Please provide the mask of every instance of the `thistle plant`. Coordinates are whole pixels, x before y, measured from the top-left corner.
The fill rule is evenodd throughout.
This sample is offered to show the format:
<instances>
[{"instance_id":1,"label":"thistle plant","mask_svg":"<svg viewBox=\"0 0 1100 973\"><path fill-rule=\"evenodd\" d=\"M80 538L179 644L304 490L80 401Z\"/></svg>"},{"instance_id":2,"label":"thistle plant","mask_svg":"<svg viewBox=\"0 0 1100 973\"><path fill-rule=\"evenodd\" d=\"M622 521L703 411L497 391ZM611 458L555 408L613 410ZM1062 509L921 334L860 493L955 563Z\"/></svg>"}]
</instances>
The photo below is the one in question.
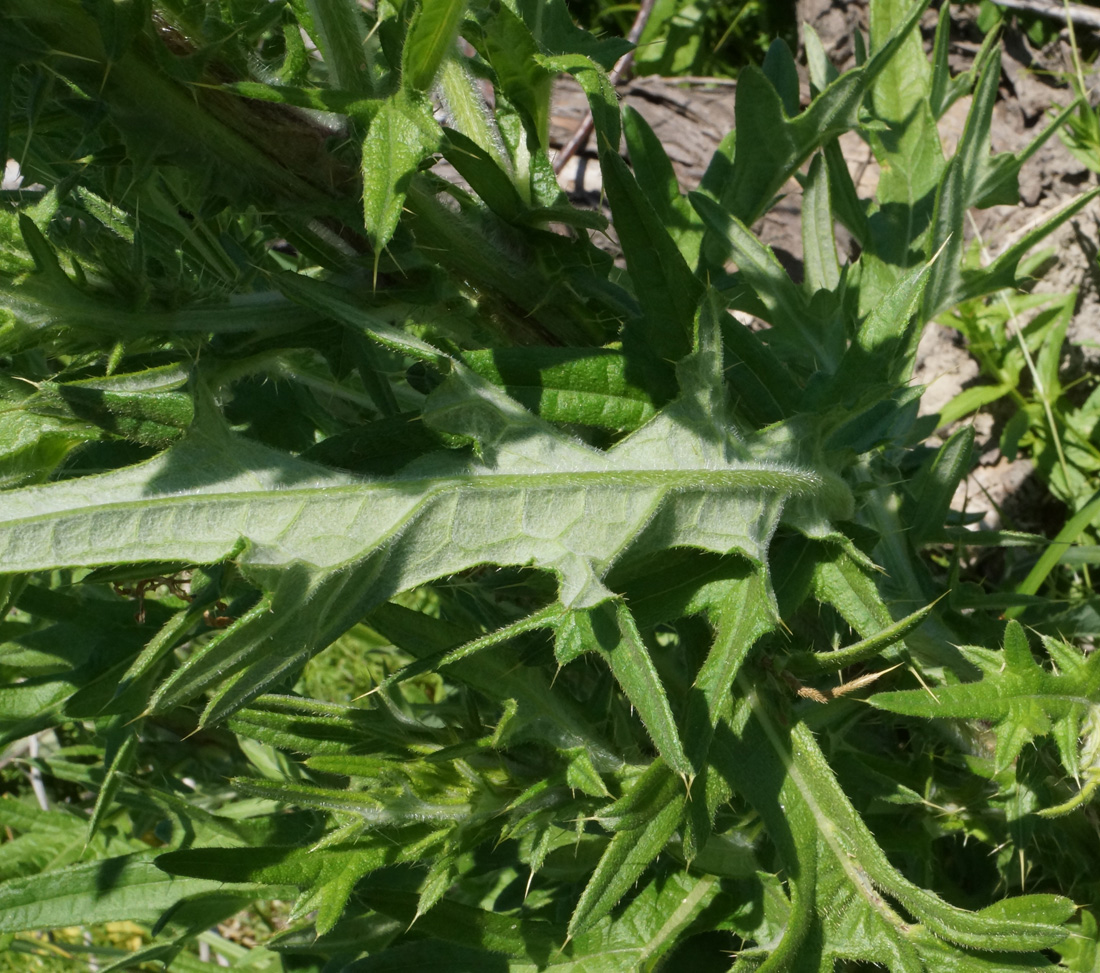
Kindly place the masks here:
<instances>
[{"instance_id":1,"label":"thistle plant","mask_svg":"<svg viewBox=\"0 0 1100 973\"><path fill-rule=\"evenodd\" d=\"M260 970L652 969L690 962L737 970L829 970L876 962L895 971L1046 969L1096 935L1075 913L1086 815L1095 784L1096 658L1042 630L1039 664L1023 626L939 600L950 582L924 552L958 538L950 499L968 467L973 434L965 425L933 449L910 379L923 323L961 303L1013 286L1020 258L1093 196L1082 196L981 270L963 266L967 210L1014 200L1018 170L1065 113L1023 154L991 155L988 135L1000 64L994 39L965 76L948 72L946 4L929 60L916 29L927 3L875 0L858 66L838 75L811 31L806 39L813 100L801 107L793 55L781 41L738 79L735 131L720 145L698 191L682 195L665 152L639 114L620 110L605 73L626 48L576 28L560 0L266 3L7 1L1 55L6 147L34 188L4 193L0 543L4 607L0 728L5 746L42 740L23 762L48 785L40 802L12 776L0 815L12 838L0 846L0 929L15 952L42 953L32 931L126 920L145 924L141 948L74 944L106 969L207 968L191 951L195 938ZM547 127L553 80L568 73L590 99L604 189L625 267L599 246L606 219L570 203L553 176ZM804 281L795 283L750 229L792 176L803 180ZM836 140L853 129L867 137L884 171L874 200L858 197ZM270 918L278 932L250 951L208 931L247 907ZM956 154L943 157L936 120L962 95L973 99ZM993 881L975 883L967 857L936 852L957 839L994 851ZM859 243L858 260L837 259L836 221ZM1026 622L1038 589L1010 600ZM753 313L766 327L751 331L730 311Z\"/></svg>"}]
</instances>

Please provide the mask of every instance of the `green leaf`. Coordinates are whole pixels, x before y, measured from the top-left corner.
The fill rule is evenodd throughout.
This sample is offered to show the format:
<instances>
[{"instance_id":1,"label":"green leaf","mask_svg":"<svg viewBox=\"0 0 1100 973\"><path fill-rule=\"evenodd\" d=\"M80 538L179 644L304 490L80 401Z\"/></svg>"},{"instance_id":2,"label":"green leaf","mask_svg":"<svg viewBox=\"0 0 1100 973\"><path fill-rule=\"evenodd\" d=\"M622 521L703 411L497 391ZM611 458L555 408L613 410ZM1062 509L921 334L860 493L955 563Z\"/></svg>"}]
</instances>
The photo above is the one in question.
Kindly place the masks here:
<instances>
[{"instance_id":1,"label":"green leaf","mask_svg":"<svg viewBox=\"0 0 1100 973\"><path fill-rule=\"evenodd\" d=\"M382 104L381 100L365 98L359 93L326 88L304 88L251 81L241 81L222 84L219 89L241 97L279 104L291 105L298 108L339 113L368 121Z\"/></svg>"},{"instance_id":2,"label":"green leaf","mask_svg":"<svg viewBox=\"0 0 1100 973\"><path fill-rule=\"evenodd\" d=\"M841 361L834 384L837 394L844 395L850 402L855 391L866 389L873 379L891 386L909 381L916 359L917 346L922 332L922 322L917 314L931 270L929 264L901 276L860 324L855 338Z\"/></svg>"},{"instance_id":3,"label":"green leaf","mask_svg":"<svg viewBox=\"0 0 1100 973\"><path fill-rule=\"evenodd\" d=\"M683 776L692 773L692 765L685 754L665 692L651 658L625 602L616 601L613 607L605 603L591 610L592 630L598 641L599 649L633 707L637 710L651 737L670 768Z\"/></svg>"},{"instance_id":4,"label":"green leaf","mask_svg":"<svg viewBox=\"0 0 1100 973\"><path fill-rule=\"evenodd\" d=\"M742 676L745 698L740 715L722 732L717 758L732 787L743 792L758 810L795 880L792 921L772 956L777 965L781 956L799 955L825 969L830 959L857 959L884 964L893 970L932 973L951 943L978 950L1012 951L1047 948L1063 940L1069 931L1060 926L1075 910L1068 900L1054 896L1009 900L986 912L974 913L956 908L907 880L892 866L866 826L839 787L813 734L801 723L785 729L753 688ZM894 901L924 926L911 924L895 907ZM1028 908L1033 906L1026 921L1020 921ZM781 757L775 764L767 754Z\"/></svg>"},{"instance_id":5,"label":"green leaf","mask_svg":"<svg viewBox=\"0 0 1100 973\"><path fill-rule=\"evenodd\" d=\"M507 968L500 965L503 961L501 957L485 950L459 946L430 938L388 947L374 955L357 960L344 968L349 973L400 973L404 971L429 967L441 973L464 973L471 970L490 970L496 973L497 967L502 971Z\"/></svg>"},{"instance_id":6,"label":"green leaf","mask_svg":"<svg viewBox=\"0 0 1100 973\"><path fill-rule=\"evenodd\" d=\"M820 37L815 29L808 23L804 23L802 28L803 34L803 41L809 73L814 95L822 91L839 76L838 70L829 59Z\"/></svg>"},{"instance_id":7,"label":"green leaf","mask_svg":"<svg viewBox=\"0 0 1100 973\"><path fill-rule=\"evenodd\" d=\"M930 249L946 246L945 259L934 272L925 296L925 313L929 319L952 302L947 292L958 279L964 243L962 230L966 211L980 201L982 193L979 188L989 169L989 140L993 106L997 92L996 76L1001 72L999 51L994 50L989 64L980 76L963 134L937 193Z\"/></svg>"},{"instance_id":8,"label":"green leaf","mask_svg":"<svg viewBox=\"0 0 1100 973\"><path fill-rule=\"evenodd\" d=\"M519 222L525 214L526 207L509 174L503 170L491 153L460 132L445 128L441 150L443 155L467 181L485 204L503 219L509 222Z\"/></svg>"},{"instance_id":9,"label":"green leaf","mask_svg":"<svg viewBox=\"0 0 1100 973\"><path fill-rule=\"evenodd\" d=\"M725 310L724 304L714 289L709 289L700 308L700 321L719 319L725 346L727 383L734 398L736 409L748 415L761 427L777 422L795 413L799 389L794 378L784 362L753 332Z\"/></svg>"},{"instance_id":10,"label":"green leaf","mask_svg":"<svg viewBox=\"0 0 1100 973\"><path fill-rule=\"evenodd\" d=\"M390 350L444 370L448 368L449 358L436 347L388 323L369 307L362 306L365 302L356 300L357 295L329 283L293 273L285 273L274 277L273 282L290 299L302 305L320 309L325 314L359 329L375 342Z\"/></svg>"},{"instance_id":11,"label":"green leaf","mask_svg":"<svg viewBox=\"0 0 1100 973\"><path fill-rule=\"evenodd\" d=\"M40 272L26 277L17 284L0 283L0 305L16 314L33 329L60 327L85 329L114 337L136 339L148 337L151 333L180 332L199 332L284 331L319 323L316 312L299 306L267 290L236 296L230 301L210 301L177 310L131 309L78 286L61 273L57 277Z\"/></svg>"},{"instance_id":12,"label":"green leaf","mask_svg":"<svg viewBox=\"0 0 1100 973\"><path fill-rule=\"evenodd\" d=\"M25 407L34 411L62 413L93 424L115 435L157 448L163 448L180 438L193 419L194 409L191 396L182 392L148 390L132 387L134 376L112 376L105 380L95 379L69 383L44 382L39 384L37 393L26 401Z\"/></svg>"},{"instance_id":13,"label":"green leaf","mask_svg":"<svg viewBox=\"0 0 1100 973\"><path fill-rule=\"evenodd\" d=\"M528 409L550 422L577 423L615 430L636 430L657 413L646 389L653 381L634 382L622 355L611 349L547 348L488 349L463 352L462 358L472 370L497 385Z\"/></svg>"},{"instance_id":14,"label":"green leaf","mask_svg":"<svg viewBox=\"0 0 1100 973\"><path fill-rule=\"evenodd\" d=\"M715 630L713 641L695 679L688 701L685 719L684 745L695 771L689 793L688 817L683 838L683 851L690 863L706 862L708 852L717 855L721 840L712 837L712 824L719 807L730 799L729 789L710 765L709 752L714 734L722 719L729 719L734 701L733 684L747 657L759 638L775 627L777 619L772 610L767 578L757 571L750 571L725 583L713 583L706 592L707 611Z\"/></svg>"},{"instance_id":15,"label":"green leaf","mask_svg":"<svg viewBox=\"0 0 1100 973\"><path fill-rule=\"evenodd\" d=\"M250 707L238 711L229 722L229 727L242 736L258 740L271 746L302 754L344 755L353 752L365 738L380 740L401 749L409 740L408 735L396 727L384 712L290 696L265 695L256 699Z\"/></svg>"},{"instance_id":16,"label":"green leaf","mask_svg":"<svg viewBox=\"0 0 1100 973\"><path fill-rule=\"evenodd\" d=\"M638 712L650 735L667 762L682 776L690 774L693 768L685 755L668 701L647 648L643 643L633 618L621 601L612 605L605 603L585 612L568 612L555 626L555 657L563 665L590 651L597 651L605 659L631 704Z\"/></svg>"},{"instance_id":17,"label":"green leaf","mask_svg":"<svg viewBox=\"0 0 1100 973\"><path fill-rule=\"evenodd\" d=\"M597 150L601 158L602 171L604 152L617 154L622 134L622 119L615 90L606 73L589 58L578 54L561 54L551 57L539 56L537 62L553 73L569 73L585 92L593 118L594 131L597 141Z\"/></svg>"},{"instance_id":18,"label":"green leaf","mask_svg":"<svg viewBox=\"0 0 1100 973\"><path fill-rule=\"evenodd\" d=\"M450 125L490 156L499 168L511 173L511 165L505 151L499 128L489 116L485 99L479 83L469 68L469 61L454 50L444 59L439 77L439 87L440 97L447 112Z\"/></svg>"},{"instance_id":19,"label":"green leaf","mask_svg":"<svg viewBox=\"0 0 1100 973\"><path fill-rule=\"evenodd\" d=\"M549 922L503 915L443 898L428 913L418 914L416 896L398 888L386 887L383 880L370 885L359 894L371 908L399 920L406 926L414 923L424 933L449 944L486 950L491 954L528 958L533 963L543 966L560 952L565 939L565 930ZM486 961L492 962L492 956L485 956Z\"/></svg>"},{"instance_id":20,"label":"green leaf","mask_svg":"<svg viewBox=\"0 0 1100 973\"><path fill-rule=\"evenodd\" d=\"M508 6L502 4L487 21L482 22L483 35L473 42L495 71L498 90L525 116L525 120L538 145L546 151L549 147L549 116L552 73L539 60L540 48L528 27Z\"/></svg>"},{"instance_id":21,"label":"green leaf","mask_svg":"<svg viewBox=\"0 0 1100 973\"><path fill-rule=\"evenodd\" d=\"M874 52L866 63L840 76L815 98L807 109L793 118L787 116L778 92L759 68L749 65L740 73L736 109L736 132L738 147L727 175L723 176L722 167L712 162L701 188L718 199L726 211L746 225L751 225L763 213L782 186L817 149L839 134L858 126L860 105L874 81L889 64L927 6L923 1L912 4L886 44Z\"/></svg>"},{"instance_id":22,"label":"green leaf","mask_svg":"<svg viewBox=\"0 0 1100 973\"><path fill-rule=\"evenodd\" d=\"M870 699L871 704L893 712L930 718L957 718L990 720L995 723L997 740L995 759L997 772L1010 767L1025 746L1035 737L1049 734L1056 723L1063 738L1075 737L1087 712L1097 701L1100 690L1100 665L1091 661L1064 673L1050 673L1041 668L1033 659L1023 627L1011 620L1006 629L1003 654L965 646L961 651L984 672L981 682L937 686L934 690L910 690L877 694Z\"/></svg>"},{"instance_id":23,"label":"green leaf","mask_svg":"<svg viewBox=\"0 0 1100 973\"><path fill-rule=\"evenodd\" d=\"M770 45L761 66L761 71L771 82L779 96L785 114L789 117L795 116L799 110L799 84L797 70L792 52L786 42L777 37Z\"/></svg>"},{"instance_id":24,"label":"green leaf","mask_svg":"<svg viewBox=\"0 0 1100 973\"><path fill-rule=\"evenodd\" d=\"M707 227L727 243L742 275L765 307L769 323L773 325L773 334L769 335L771 344L779 346L788 357L814 362L831 371L840 359L842 334L833 329L827 329L819 314L814 314L805 292L792 281L769 247L761 243L741 221L725 212L712 200L700 193L690 193L689 199Z\"/></svg>"},{"instance_id":25,"label":"green leaf","mask_svg":"<svg viewBox=\"0 0 1100 973\"><path fill-rule=\"evenodd\" d=\"M417 97L400 95L385 102L374 115L363 143L362 153L363 195L363 217L369 241L374 252L376 269L382 249L389 243L401 216L409 181L421 163L435 148L438 128L429 110Z\"/></svg>"},{"instance_id":26,"label":"green leaf","mask_svg":"<svg viewBox=\"0 0 1100 973\"><path fill-rule=\"evenodd\" d=\"M539 735L554 746L567 750L582 745L601 770L617 769L623 761L607 743L593 721L567 697L552 692L550 682L539 670L531 667L516 667L510 657L499 653L485 652L450 663L453 673L466 684L490 696L500 696L517 701L531 719L526 732L531 733L539 726ZM423 660L431 660L432 664L475 641L489 641L491 636L478 638L479 631L425 616L421 613L391 603L381 606L367 617L371 627L404 651Z\"/></svg>"},{"instance_id":27,"label":"green leaf","mask_svg":"<svg viewBox=\"0 0 1100 973\"><path fill-rule=\"evenodd\" d=\"M957 395L940 411L939 420L942 425L952 424L1011 393L1016 386L1006 383L990 385L979 385L965 389Z\"/></svg>"},{"instance_id":28,"label":"green leaf","mask_svg":"<svg viewBox=\"0 0 1100 973\"><path fill-rule=\"evenodd\" d=\"M861 283L860 308L865 313L875 306L880 292L894 283L901 271L911 266L931 219L935 193L945 166L938 130L927 100L932 74L919 31L909 31L871 89L875 116L879 121L878 129L867 134L883 174L876 192L876 210L868 218L873 240L868 260L862 262L865 270L876 270L880 287ZM877 3L870 17L871 49L886 48L911 15L912 5L891 0ZM925 249L926 258L935 253L939 245Z\"/></svg>"},{"instance_id":29,"label":"green leaf","mask_svg":"<svg viewBox=\"0 0 1100 973\"><path fill-rule=\"evenodd\" d=\"M647 867L662 851L680 823L686 801L686 792L682 782L662 761L655 761L637 780L629 793L602 813L601 819L616 831L581 895L569 924L569 934L572 938L590 929L611 910Z\"/></svg>"},{"instance_id":30,"label":"green leaf","mask_svg":"<svg viewBox=\"0 0 1100 973\"><path fill-rule=\"evenodd\" d=\"M1073 108L1063 110L1046 129L1018 154L990 155L990 134L1000 68L1000 52L991 46L988 51L987 63L982 64L963 135L937 190L928 253L943 250L944 259L936 264L924 298L924 315L929 319L965 299L990 293L1004 286L1013 286L1018 262L1036 243L1077 211L1076 206L1091 197L1091 193L1084 194L1017 241L984 270L965 272L962 267L966 213L972 207L1016 202L1018 196L1017 181L1021 167L1064 122Z\"/></svg>"},{"instance_id":31,"label":"green leaf","mask_svg":"<svg viewBox=\"0 0 1100 973\"><path fill-rule=\"evenodd\" d=\"M64 418L38 415L14 410L0 413L0 487L13 487L45 479L79 443L100 438L100 431L83 423Z\"/></svg>"},{"instance_id":32,"label":"green leaf","mask_svg":"<svg viewBox=\"0 0 1100 973\"><path fill-rule=\"evenodd\" d=\"M819 558L813 569L813 590L818 600L833 606L850 626L864 639L873 639L880 633L890 631L894 620L874 579L865 565L860 564L844 551L836 550L830 556ZM948 665L963 673L973 671L953 646L943 644L948 630L944 626L936 624L936 614L930 613L925 618L925 625L911 629L905 637L905 645L917 659L937 665Z\"/></svg>"},{"instance_id":33,"label":"green leaf","mask_svg":"<svg viewBox=\"0 0 1100 973\"><path fill-rule=\"evenodd\" d=\"M912 489L916 502L911 518L911 536L915 544L920 544L938 532L945 522L952 498L960 482L970 472L970 460L974 439L974 428L965 424L957 430L938 451L931 461L914 479Z\"/></svg>"},{"instance_id":34,"label":"green leaf","mask_svg":"<svg viewBox=\"0 0 1100 973\"><path fill-rule=\"evenodd\" d=\"M695 681L686 719L685 744L697 772L702 772L707 763L707 756L714 731L732 704L731 690L736 676L757 639L775 626L777 620L771 612L766 579L758 572L750 572L746 576L724 584L721 590L712 592L709 610L715 624L715 637Z\"/></svg>"},{"instance_id":35,"label":"green leaf","mask_svg":"<svg viewBox=\"0 0 1100 973\"><path fill-rule=\"evenodd\" d=\"M1070 220L1100 194L1100 186L1073 199L1017 240L995 259L988 267L981 271L962 273L962 284L953 292L944 296L941 303L944 308L995 292L1003 288L1016 286L1019 265L1024 256L1040 242L1065 223Z\"/></svg>"},{"instance_id":36,"label":"green leaf","mask_svg":"<svg viewBox=\"0 0 1100 973\"><path fill-rule=\"evenodd\" d=\"M627 354L675 362L690 350L692 324L703 288L691 272L678 247L619 154L617 138L613 144L601 141L600 161L604 187L637 298L643 310L642 320L629 323L623 338Z\"/></svg>"},{"instance_id":37,"label":"green leaf","mask_svg":"<svg viewBox=\"0 0 1100 973\"><path fill-rule=\"evenodd\" d=\"M15 932L125 920L152 923L166 909L183 896L215 889L219 883L200 879L169 877L154 864L155 852L142 852L129 855L72 865L60 870L11 879L0 884L0 932Z\"/></svg>"},{"instance_id":38,"label":"green leaf","mask_svg":"<svg viewBox=\"0 0 1100 973\"><path fill-rule=\"evenodd\" d=\"M578 26L565 0L517 0L516 9L537 39L541 49L548 54L578 54L590 59L607 71L625 54L631 50L632 45L625 38L608 35L599 37L591 31Z\"/></svg>"},{"instance_id":39,"label":"green leaf","mask_svg":"<svg viewBox=\"0 0 1100 973\"><path fill-rule=\"evenodd\" d=\"M560 576L562 605L572 608L594 607L611 595L601 579L629 543L635 552L684 544L724 553L735 551L764 564L767 540L789 496L818 493L828 506L845 505L836 484L814 471L769 459L758 462L716 415L694 413L690 395L604 454L561 435L459 366L433 394L424 418L441 432L476 437L484 460L456 454L438 456L396 480L364 481L340 475L234 437L214 423L198 423L189 438L152 461L115 473L6 494L0 534L5 566L12 571L149 560L211 564L233 555L245 574L268 592L264 600L195 653L160 687L149 705L160 713L241 672L208 707L206 719L221 719L316 653L392 593L479 563L536 564ZM323 614L301 610L311 601L332 606ZM417 532L404 531L415 517Z\"/></svg>"},{"instance_id":40,"label":"green leaf","mask_svg":"<svg viewBox=\"0 0 1100 973\"><path fill-rule=\"evenodd\" d=\"M951 24L950 9L941 8L934 39L932 58L933 71L928 99L933 115L938 121L953 103L971 92L980 66L987 63L988 52L986 48L991 47L998 39L997 31L990 31L983 40L982 49L974 59L974 66L957 77L951 77L948 57L949 53Z\"/></svg>"},{"instance_id":41,"label":"green leaf","mask_svg":"<svg viewBox=\"0 0 1100 973\"><path fill-rule=\"evenodd\" d=\"M681 195L678 182L670 160L659 140L642 115L628 105L622 109L623 131L633 171L640 189L675 242L689 268L693 268L698 260L703 228L688 201Z\"/></svg>"},{"instance_id":42,"label":"green leaf","mask_svg":"<svg viewBox=\"0 0 1100 973\"><path fill-rule=\"evenodd\" d=\"M630 969L647 969L672 950L685 934L690 934L693 925L716 901L720 893L719 881L712 875L694 875L684 871L654 876L627 906L619 922L602 924L578 934L572 942L573 965L578 968L604 970L621 969L628 964Z\"/></svg>"},{"instance_id":43,"label":"green leaf","mask_svg":"<svg viewBox=\"0 0 1100 973\"><path fill-rule=\"evenodd\" d=\"M159 854L155 862L162 873L221 883L256 883L295 886L306 886L316 881L327 869L337 873L350 861L358 857L372 857L365 848L358 847L315 849L269 844L263 847L239 848L195 848Z\"/></svg>"},{"instance_id":44,"label":"green leaf","mask_svg":"<svg viewBox=\"0 0 1100 973\"><path fill-rule=\"evenodd\" d=\"M420 92L427 92L433 83L444 59L453 47L467 7L467 0L420 0L419 8L408 29L403 54L402 84L408 88Z\"/></svg>"},{"instance_id":45,"label":"green leaf","mask_svg":"<svg viewBox=\"0 0 1100 973\"><path fill-rule=\"evenodd\" d=\"M522 319L512 317L512 326L525 340L542 341L548 332L565 345L599 345L610 341L624 314L631 313L636 306L627 292L606 279L608 261L591 244L572 243L544 230L536 236L555 273L503 246L498 236L475 232L467 214L457 213L437 199L427 180L412 180L407 203L415 217L409 224L417 240L434 252L438 249L443 264L449 272L477 287L495 292L525 312ZM531 220L558 219L555 213L540 217L541 210L531 210ZM535 164L536 173L543 165ZM535 159L545 159L540 152Z\"/></svg>"},{"instance_id":46,"label":"green leaf","mask_svg":"<svg viewBox=\"0 0 1100 973\"><path fill-rule=\"evenodd\" d=\"M934 602L887 626L875 634L852 644L828 652L798 653L793 655L789 663L790 670L796 674L818 671L835 671L876 657L914 631L928 617L934 606Z\"/></svg>"},{"instance_id":47,"label":"green leaf","mask_svg":"<svg viewBox=\"0 0 1100 973\"><path fill-rule=\"evenodd\" d=\"M817 290L835 291L840 283L840 273L833 227L834 223L827 170L823 155L816 155L813 160L804 186L802 232L805 272L804 288L811 297Z\"/></svg>"},{"instance_id":48,"label":"green leaf","mask_svg":"<svg viewBox=\"0 0 1100 973\"><path fill-rule=\"evenodd\" d=\"M1076 501L1059 541L944 526L969 447L964 431L937 454L910 375L927 310L1016 285L1026 248L1086 204L1075 200L982 269L963 241L968 209L1010 200L1019 166L1072 112L1074 146L1087 165L1100 136L1095 114L1075 103L1019 155L991 156L987 129L998 77L993 37L961 78L950 77L950 12L943 3L930 66L920 30L921 0L869 0L870 42L854 37L856 69L840 77L814 31L805 30L811 105L801 112L797 70L784 40L739 78L736 127L716 152L695 205L682 194L665 148L637 113L622 110L607 70L630 45L577 28L565 0L284 0L9 0L0 41L0 138L38 189L6 190L0 221L0 561L0 745L7 747L0 812L0 899L40 869L41 916L149 921L154 939L130 957L98 935L65 951L113 969L158 963L200 973L194 937L239 967L609 972L721 968L819 973L876 965L905 973L984 973L1093 965L1094 926L1084 917L1063 945L1068 900L1032 894L988 906L992 889L1069 890L1095 900L1089 803L1100 788L1094 656L1043 631L1094 640L1100 600L1092 595L1096 402L1061 378L1071 299L1051 311L1009 296L1037 363L1070 468L1052 474ZM569 203L550 164L551 85L566 72L588 95L613 219ZM792 692L841 678L847 691L897 661L964 714L934 724L827 694L822 705ZM706 5L658 0L637 53L642 70L703 58ZM958 398L943 415L1021 384L1023 358L1002 335L1005 314L976 304L958 314L994 382ZM804 280L795 284L750 229L802 173ZM211 929L248 901L295 896L284 933L251 950ZM780 5L742 1L728 37L760 48L787 31ZM871 144L881 173L872 198L860 199L837 139L850 131ZM976 97L958 158L945 169L937 124L950 102L974 87ZM1047 655L1012 626L1003 651L988 651L990 609L1026 610ZM1046 427L1023 406L1002 441L1051 459ZM962 545L1003 562L1011 591L976 592ZM157 859L177 877L163 888L132 870L160 840L185 848ZM34 930L0 935L15 964L53 948ZM91 858L132 877L137 907L84 865ZM139 604L116 588L164 574L175 577ZM850 228L859 257L837 257L834 220ZM617 264L600 233L623 244Z\"/></svg>"},{"instance_id":49,"label":"green leaf","mask_svg":"<svg viewBox=\"0 0 1100 973\"><path fill-rule=\"evenodd\" d=\"M331 68L338 86L350 91L370 93L371 87L365 61L365 47L363 39L366 34L359 6L352 0L295 0L295 7L303 7L308 12L302 23L312 35L326 62Z\"/></svg>"},{"instance_id":50,"label":"green leaf","mask_svg":"<svg viewBox=\"0 0 1100 973\"><path fill-rule=\"evenodd\" d=\"M370 872L403 859L401 848L388 841L342 847L338 846L311 849L268 845L262 847L193 849L162 854L156 860L156 867L171 875L222 883L258 883L297 887L306 891L302 897L319 910L316 920L318 934L322 935L331 930L338 920L355 885Z\"/></svg>"},{"instance_id":51,"label":"green leaf","mask_svg":"<svg viewBox=\"0 0 1100 973\"><path fill-rule=\"evenodd\" d=\"M112 739L108 739L108 749L103 760L107 768L88 824L88 841L93 838L105 819L107 813L111 808L113 799L122 781L121 776L131 772L136 756L138 740L137 732L121 724L122 720L117 720Z\"/></svg>"},{"instance_id":52,"label":"green leaf","mask_svg":"<svg viewBox=\"0 0 1100 973\"><path fill-rule=\"evenodd\" d=\"M1054 538L1025 578L1016 588L1017 594L1028 595L1035 594L1062 557L1067 553L1100 512L1100 491L1097 491L1065 525ZM1024 611L1023 605L1006 610L1007 618L1016 618Z\"/></svg>"}]
</instances>

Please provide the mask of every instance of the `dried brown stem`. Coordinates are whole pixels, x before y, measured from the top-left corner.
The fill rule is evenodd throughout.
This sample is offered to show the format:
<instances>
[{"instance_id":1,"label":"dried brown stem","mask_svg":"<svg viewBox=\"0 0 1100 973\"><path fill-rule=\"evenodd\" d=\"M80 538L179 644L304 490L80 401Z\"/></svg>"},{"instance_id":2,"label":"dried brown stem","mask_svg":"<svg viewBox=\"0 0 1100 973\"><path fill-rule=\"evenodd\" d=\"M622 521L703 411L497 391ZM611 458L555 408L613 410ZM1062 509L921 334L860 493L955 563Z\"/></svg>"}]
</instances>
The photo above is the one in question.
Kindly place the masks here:
<instances>
[{"instance_id":1,"label":"dried brown stem","mask_svg":"<svg viewBox=\"0 0 1100 973\"><path fill-rule=\"evenodd\" d=\"M1096 29L1100 29L1100 10L1077 3L1064 3L1060 0L993 0L997 6L1030 13Z\"/></svg>"}]
</instances>

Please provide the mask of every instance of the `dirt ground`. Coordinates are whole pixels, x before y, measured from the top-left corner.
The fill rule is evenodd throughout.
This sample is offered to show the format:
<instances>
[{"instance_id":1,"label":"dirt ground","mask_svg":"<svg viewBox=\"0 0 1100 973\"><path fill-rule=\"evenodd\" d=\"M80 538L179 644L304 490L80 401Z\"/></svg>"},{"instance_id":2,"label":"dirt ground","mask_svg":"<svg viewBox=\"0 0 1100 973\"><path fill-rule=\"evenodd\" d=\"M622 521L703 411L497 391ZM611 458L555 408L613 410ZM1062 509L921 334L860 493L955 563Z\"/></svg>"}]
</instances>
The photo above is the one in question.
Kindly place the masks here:
<instances>
[{"instance_id":1,"label":"dirt ground","mask_svg":"<svg viewBox=\"0 0 1100 973\"><path fill-rule=\"evenodd\" d=\"M620 84L620 97L644 116L665 145L684 191L696 187L717 144L734 126L734 82L708 79L666 79L645 77ZM1072 57L1066 29L1040 49L1010 16L1003 33L1000 97L994 113L992 139L994 152L1020 152L1048 124L1050 112L1070 103L1073 94L1062 79L1072 68ZM1100 268L1096 262L1100 225L1100 204L1093 203L1043 245L1053 247L1056 254L1034 286L1036 292L1077 293L1076 312L1069 331L1063 365L1066 381L1100 370ZM983 512L982 528L1041 529L1046 518L1041 508L1047 490L1034 480L1030 460L1008 461L996 447L1005 416L982 414L973 419L977 435L975 469L957 497L957 508ZM1055 137L1049 139L1021 171L1019 204L975 211L972 232L978 234L991 259L1040 220L1095 184L1097 177ZM960 391L979 381L979 369L957 331L931 323L922 339L914 382L926 386L921 412L933 414ZM798 0L799 21L815 28L834 64L842 71L854 65L853 31L867 28L867 4L850 0ZM793 180L783 201L754 228L794 276L801 272L800 193ZM973 63L983 36L976 23L978 4L952 4L951 67L958 74ZM573 196L599 206L599 168L590 146L571 161L562 174L562 183ZM556 145L565 144L587 108L580 90L564 81L556 91L552 136ZM862 196L871 194L879 174L868 145L852 133L841 144ZM948 152L962 133L970 98L958 101L940 122L941 139ZM1078 43L1095 51L1099 38L1085 27L1077 27ZM930 10L921 25L930 52L937 13ZM1100 90L1100 73L1086 65L1086 82ZM804 81L804 104L809 100L808 82Z\"/></svg>"}]
</instances>

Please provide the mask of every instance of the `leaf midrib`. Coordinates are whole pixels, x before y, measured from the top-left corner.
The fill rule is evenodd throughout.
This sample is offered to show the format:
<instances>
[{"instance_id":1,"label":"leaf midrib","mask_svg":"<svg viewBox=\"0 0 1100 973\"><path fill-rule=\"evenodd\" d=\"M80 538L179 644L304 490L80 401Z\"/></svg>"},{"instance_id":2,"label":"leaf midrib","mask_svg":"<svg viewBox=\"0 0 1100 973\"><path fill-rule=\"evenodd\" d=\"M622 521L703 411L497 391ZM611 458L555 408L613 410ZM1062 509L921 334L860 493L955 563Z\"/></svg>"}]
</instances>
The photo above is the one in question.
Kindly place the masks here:
<instances>
[{"instance_id":1,"label":"leaf midrib","mask_svg":"<svg viewBox=\"0 0 1100 973\"><path fill-rule=\"evenodd\" d=\"M755 466L724 470L686 470L675 468L636 469L614 469L556 472L500 473L489 470L460 475L333 484L321 482L302 487L216 491L216 484L203 484L204 492L164 494L57 508L41 513L0 519L0 529L18 524L49 520L59 515L77 515L90 512L102 513L139 504L143 506L204 505L255 502L281 503L301 497L320 502L378 491L418 495L423 501L452 489L478 489L556 492L564 489L610 486L683 492L692 491L723 492L746 487L798 495L810 492L823 484L822 478L814 472L778 467Z\"/></svg>"}]
</instances>

